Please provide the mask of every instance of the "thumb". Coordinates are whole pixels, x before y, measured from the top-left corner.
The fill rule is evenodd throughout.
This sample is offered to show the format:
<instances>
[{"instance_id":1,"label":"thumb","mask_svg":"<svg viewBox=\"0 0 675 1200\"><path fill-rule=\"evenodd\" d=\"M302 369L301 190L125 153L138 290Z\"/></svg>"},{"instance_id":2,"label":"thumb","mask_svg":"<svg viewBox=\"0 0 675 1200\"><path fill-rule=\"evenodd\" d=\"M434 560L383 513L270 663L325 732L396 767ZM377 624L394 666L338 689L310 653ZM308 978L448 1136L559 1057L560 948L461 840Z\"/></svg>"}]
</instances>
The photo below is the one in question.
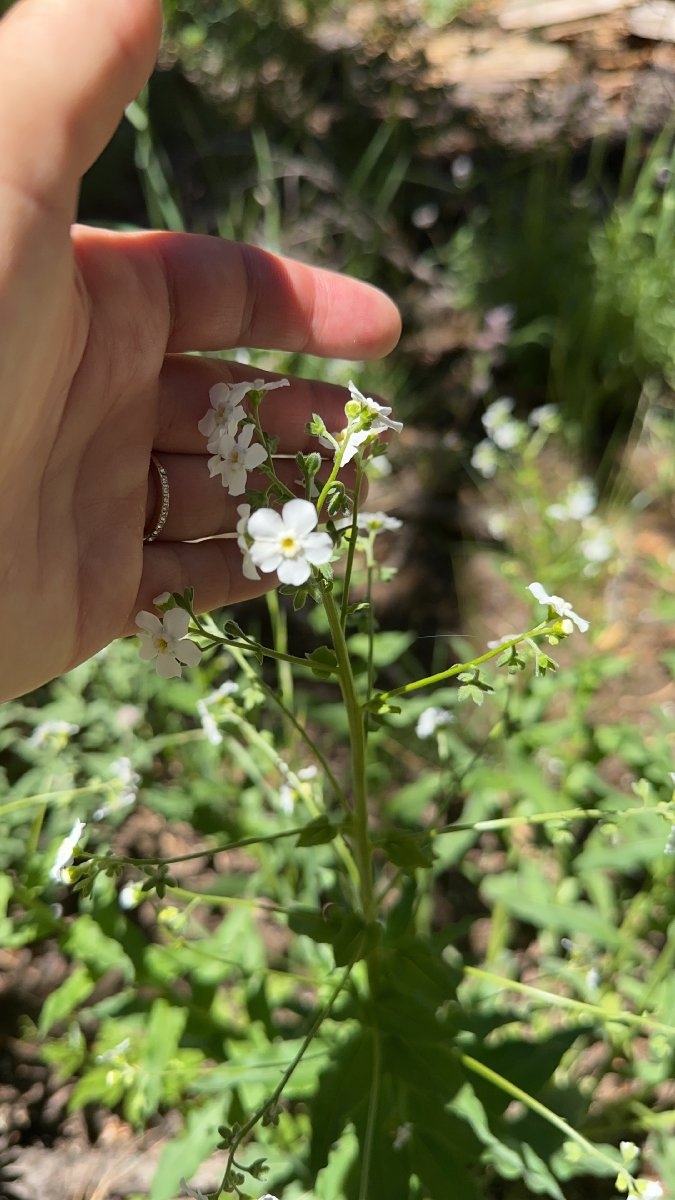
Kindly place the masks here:
<instances>
[{"instance_id":1,"label":"thumb","mask_svg":"<svg viewBox=\"0 0 675 1200\"><path fill-rule=\"evenodd\" d=\"M66 211L69 221L74 215L80 178L108 142L126 107L143 85L153 68L161 31L161 8L159 0L20 0L0 22L0 182L42 207Z\"/></svg>"}]
</instances>

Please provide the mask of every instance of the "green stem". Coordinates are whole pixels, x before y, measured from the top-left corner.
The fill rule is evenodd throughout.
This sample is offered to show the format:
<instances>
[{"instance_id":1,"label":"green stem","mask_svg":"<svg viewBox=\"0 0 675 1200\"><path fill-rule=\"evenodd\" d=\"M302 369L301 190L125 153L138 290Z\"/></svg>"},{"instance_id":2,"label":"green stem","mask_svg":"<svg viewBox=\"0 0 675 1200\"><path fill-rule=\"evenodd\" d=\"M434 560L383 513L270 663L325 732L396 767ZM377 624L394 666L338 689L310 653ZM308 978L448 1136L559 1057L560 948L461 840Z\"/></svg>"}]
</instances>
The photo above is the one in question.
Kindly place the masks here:
<instances>
[{"instance_id":1,"label":"green stem","mask_svg":"<svg viewBox=\"0 0 675 1200\"><path fill-rule=\"evenodd\" d=\"M228 850L233 850L260 844L271 843L282 839L300 835L305 829L304 825L266 835L252 835L233 842L222 843L206 847L178 856L166 858L162 857L138 858L133 858L125 856L93 855L86 856L88 861L107 865L118 864L139 867L146 867L172 864L189 861L196 858L213 855Z\"/></svg>"},{"instance_id":2,"label":"green stem","mask_svg":"<svg viewBox=\"0 0 675 1200\"><path fill-rule=\"evenodd\" d=\"M279 708L283 715L292 725L319 763L343 808L347 809L346 799L342 788L323 754L312 740L309 735L291 709L286 706L282 698L260 677L253 670L247 660L240 655L234 656L241 667L263 690L268 698Z\"/></svg>"},{"instance_id":3,"label":"green stem","mask_svg":"<svg viewBox=\"0 0 675 1200\"><path fill-rule=\"evenodd\" d=\"M275 648L283 654L288 654L288 630L286 612L281 607L278 593L275 589L267 593L266 600L272 628L272 638ZM283 659L277 659L277 676L280 696L284 705L288 709L292 709L293 703L293 677L290 663Z\"/></svg>"},{"instance_id":4,"label":"green stem","mask_svg":"<svg viewBox=\"0 0 675 1200\"><path fill-rule=\"evenodd\" d=\"M586 1153L607 1166L614 1172L621 1170L621 1164L616 1161L589 1141L565 1120L531 1095L483 1063L465 1054L459 1054L459 1058L463 1066L524 1105L530 1110L558 1129L570 1140L582 1147Z\"/></svg>"},{"instance_id":5,"label":"green stem","mask_svg":"<svg viewBox=\"0 0 675 1200\"><path fill-rule=\"evenodd\" d=\"M643 816L649 812L662 816L670 825L670 820L665 813L660 813L658 808L650 809L643 806L624 809L624 810L585 808L575 808L543 813L527 814L481 820L473 823L456 823L438 828L425 830L422 836L440 836L453 833L470 832L482 832L506 829L523 825L539 825L555 822L578 820L586 820L615 821L636 816Z\"/></svg>"},{"instance_id":6,"label":"green stem","mask_svg":"<svg viewBox=\"0 0 675 1200\"><path fill-rule=\"evenodd\" d=\"M316 511L320 515L331 488L337 478L342 466L342 458L348 439L348 434L344 442L339 448L335 456L334 463L329 476L321 491L316 503Z\"/></svg>"},{"instance_id":7,"label":"green stem","mask_svg":"<svg viewBox=\"0 0 675 1200\"><path fill-rule=\"evenodd\" d=\"M357 523L361 488L365 474L361 460L359 459L354 497L354 506L352 516L351 534L349 540L344 576L341 609L341 624L345 629L349 604L351 580L358 533Z\"/></svg>"},{"instance_id":8,"label":"green stem","mask_svg":"<svg viewBox=\"0 0 675 1200\"><path fill-rule=\"evenodd\" d=\"M373 1033L374 1037L373 1050L373 1066L366 1128L360 1173L359 1200L369 1200L369 1186L371 1173L372 1153L377 1120L381 1077L381 1067L382 1055L379 1029L375 1027Z\"/></svg>"},{"instance_id":9,"label":"green stem","mask_svg":"<svg viewBox=\"0 0 675 1200\"><path fill-rule=\"evenodd\" d=\"M286 663L302 667L311 671L311 666L307 659L280 652L253 641L242 641L230 639L207 629L192 612L191 616L195 629L190 628L190 633L198 633L207 639L212 646L221 646L233 652L237 650L255 654L261 654L266 657Z\"/></svg>"},{"instance_id":10,"label":"green stem","mask_svg":"<svg viewBox=\"0 0 675 1200\"><path fill-rule=\"evenodd\" d=\"M332 592L326 588L322 596L337 660L339 681L348 720L350 738L354 815L354 854L359 872L362 909L367 923L371 923L375 916L372 870L372 846L369 838L366 769L366 728L364 716L357 694L353 671L339 614Z\"/></svg>"},{"instance_id":11,"label":"green stem","mask_svg":"<svg viewBox=\"0 0 675 1200\"><path fill-rule=\"evenodd\" d=\"M483 654L465 663L458 663L443 671L380 694L373 698L378 701L385 701L397 696L407 694L428 686L439 683L478 666L499 656L512 647L519 645L524 640L534 638L553 630L560 622L560 618L556 616L555 620L547 620L526 633L522 633L490 649Z\"/></svg>"},{"instance_id":12,"label":"green stem","mask_svg":"<svg viewBox=\"0 0 675 1200\"><path fill-rule=\"evenodd\" d=\"M620 1024L662 1033L672 1037L675 1033L675 1026L664 1024L648 1016L626 1012L613 1013L598 1005L553 993L498 975L480 968L464 966L464 974L469 977L494 984L502 995L505 991L513 991L540 1003L566 1009L582 1015L600 1020L604 1024Z\"/></svg>"},{"instance_id":13,"label":"green stem","mask_svg":"<svg viewBox=\"0 0 675 1200\"><path fill-rule=\"evenodd\" d=\"M215 1200L219 1200L228 1185L228 1179L236 1153L243 1140L255 1127L268 1111L276 1105L290 1079L320 1028L323 1022L329 1015L352 970L357 957L361 950L360 944L358 952L342 973L328 1000L316 1017L295 1056L283 1074L279 1083L272 1094L254 1113L239 1130L230 1147L224 1176L215 1195Z\"/></svg>"}]
</instances>

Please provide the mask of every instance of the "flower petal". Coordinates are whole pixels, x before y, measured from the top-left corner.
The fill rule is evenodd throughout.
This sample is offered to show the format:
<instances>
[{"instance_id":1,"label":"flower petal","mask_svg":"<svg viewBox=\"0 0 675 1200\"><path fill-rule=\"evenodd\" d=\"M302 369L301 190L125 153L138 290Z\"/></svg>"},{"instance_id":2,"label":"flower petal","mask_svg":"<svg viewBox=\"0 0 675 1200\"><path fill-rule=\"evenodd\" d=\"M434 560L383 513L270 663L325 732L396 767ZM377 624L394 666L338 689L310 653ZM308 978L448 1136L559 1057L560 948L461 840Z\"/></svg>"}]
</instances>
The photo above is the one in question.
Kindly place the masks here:
<instances>
[{"instance_id":1,"label":"flower petal","mask_svg":"<svg viewBox=\"0 0 675 1200\"><path fill-rule=\"evenodd\" d=\"M315 528L318 522L318 515L315 506L307 500L296 498L283 505L282 513L284 524L292 527L294 532L300 534L306 534Z\"/></svg>"},{"instance_id":2,"label":"flower petal","mask_svg":"<svg viewBox=\"0 0 675 1200\"><path fill-rule=\"evenodd\" d=\"M141 629L152 635L156 635L162 632L163 628L162 622L159 617L146 611L140 611L135 618L135 624Z\"/></svg>"},{"instance_id":3,"label":"flower petal","mask_svg":"<svg viewBox=\"0 0 675 1200\"><path fill-rule=\"evenodd\" d=\"M181 667L174 655L166 651L157 655L156 665L157 674L163 678L173 678L182 676Z\"/></svg>"},{"instance_id":4,"label":"flower petal","mask_svg":"<svg viewBox=\"0 0 675 1200\"><path fill-rule=\"evenodd\" d=\"M170 638L180 639L185 637L188 631L190 618L188 613L183 609L179 608L175 608L168 611L164 616L164 629Z\"/></svg>"},{"instance_id":5,"label":"flower petal","mask_svg":"<svg viewBox=\"0 0 675 1200\"><path fill-rule=\"evenodd\" d=\"M201 656L201 650L194 642L184 639L178 645L173 648L173 653L178 661L190 667L194 667L199 663Z\"/></svg>"},{"instance_id":6,"label":"flower petal","mask_svg":"<svg viewBox=\"0 0 675 1200\"><path fill-rule=\"evenodd\" d=\"M311 569L309 563L304 559L288 559L282 558L277 569L278 579L283 583L298 586L305 582L311 576Z\"/></svg>"},{"instance_id":7,"label":"flower petal","mask_svg":"<svg viewBox=\"0 0 675 1200\"><path fill-rule=\"evenodd\" d=\"M283 523L281 515L271 508L260 508L253 513L248 522L247 531L250 536L256 540L278 538L283 531Z\"/></svg>"}]
</instances>

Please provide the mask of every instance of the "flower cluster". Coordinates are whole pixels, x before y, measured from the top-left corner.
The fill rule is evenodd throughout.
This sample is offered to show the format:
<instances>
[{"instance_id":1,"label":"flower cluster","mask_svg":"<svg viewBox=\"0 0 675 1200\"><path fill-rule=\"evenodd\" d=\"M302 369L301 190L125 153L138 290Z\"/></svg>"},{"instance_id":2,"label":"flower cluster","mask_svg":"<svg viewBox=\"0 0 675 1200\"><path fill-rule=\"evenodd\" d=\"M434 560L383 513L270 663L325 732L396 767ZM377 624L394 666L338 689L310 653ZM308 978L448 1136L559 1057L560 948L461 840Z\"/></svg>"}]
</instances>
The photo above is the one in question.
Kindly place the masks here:
<instances>
[{"instance_id":1,"label":"flower cluster","mask_svg":"<svg viewBox=\"0 0 675 1200\"><path fill-rule=\"evenodd\" d=\"M345 406L346 426L338 432L331 433L323 426L318 438L322 445L333 450L340 467L344 467L354 458L361 447L370 446L382 435L390 431L400 433L402 429L402 422L391 419L391 407L381 405L371 397L364 396L351 380L348 385L350 399Z\"/></svg>"},{"instance_id":2,"label":"flower cluster","mask_svg":"<svg viewBox=\"0 0 675 1200\"><path fill-rule=\"evenodd\" d=\"M267 462L266 473L270 480L266 498L279 502L284 500L280 510L264 504L256 508L248 501L237 506L236 541L242 555L243 577L255 581L274 572L280 583L299 588L307 583L316 569L326 568L334 556L342 533L353 521L338 518L349 507L344 485L337 482L338 472L359 454L369 458L377 438L402 430L402 423L391 418L392 409L361 393L353 382L349 382L344 428L331 434L322 419L315 415L307 430L333 453L332 475L321 494L314 479L321 462L320 454L297 457L302 464L305 497L289 497L289 490L273 473L274 443L264 434L257 415L260 402L266 392L290 385L288 380L214 384L209 393L210 407L197 424L210 452L208 467L211 477L218 476L231 497L244 495L249 473ZM164 592L153 601L159 615L143 611L136 616L143 660L154 661L158 672L164 678L180 677L182 665L195 666L202 651L188 639L190 616L185 605L178 606L170 593ZM377 533L399 529L401 521L378 512L357 514L357 529L370 548ZM216 746L222 738L207 703L203 702L198 713L207 738ZM310 497L316 497L332 519L331 531L317 529L322 515ZM331 505L331 488L337 504ZM249 398L248 412L243 403Z\"/></svg>"},{"instance_id":3,"label":"flower cluster","mask_svg":"<svg viewBox=\"0 0 675 1200\"><path fill-rule=\"evenodd\" d=\"M247 415L242 403L247 395L259 395L290 384L286 378L265 383L261 380L230 385L221 382L210 389L209 395L211 406L198 424L198 429L207 439L207 448L212 455L208 462L210 477L220 476L222 484L233 497L245 493L248 473L261 465L267 457L267 450L261 442L252 442L256 427Z\"/></svg>"}]
</instances>

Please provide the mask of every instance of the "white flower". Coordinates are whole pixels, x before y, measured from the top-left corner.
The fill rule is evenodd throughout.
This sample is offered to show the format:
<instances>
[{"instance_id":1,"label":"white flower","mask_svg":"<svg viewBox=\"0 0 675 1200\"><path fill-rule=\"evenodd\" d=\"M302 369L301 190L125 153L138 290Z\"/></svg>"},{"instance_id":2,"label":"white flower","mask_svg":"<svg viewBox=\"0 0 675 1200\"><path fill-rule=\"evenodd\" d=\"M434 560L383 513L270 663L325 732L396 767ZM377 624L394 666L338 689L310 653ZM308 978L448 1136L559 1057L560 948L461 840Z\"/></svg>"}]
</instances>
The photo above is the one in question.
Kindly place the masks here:
<instances>
[{"instance_id":1,"label":"white flower","mask_svg":"<svg viewBox=\"0 0 675 1200\"><path fill-rule=\"evenodd\" d=\"M655 1180L637 1180L637 1194L641 1200L660 1200L665 1194L663 1188L659 1182Z\"/></svg>"},{"instance_id":2,"label":"white flower","mask_svg":"<svg viewBox=\"0 0 675 1200\"><path fill-rule=\"evenodd\" d=\"M391 407L381 405L373 399L362 394L351 380L348 386L350 398L345 407L345 411L349 424L344 430L334 435L335 439L342 450L341 466L345 466L353 459L361 445L373 440L388 429L400 434L403 427L402 422L390 419ZM325 445L332 445L327 439L319 438L320 442Z\"/></svg>"},{"instance_id":3,"label":"white flower","mask_svg":"<svg viewBox=\"0 0 675 1200\"><path fill-rule=\"evenodd\" d=\"M207 739L211 745L216 746L222 743L223 737L213 716L204 700L197 700L197 710L202 727Z\"/></svg>"},{"instance_id":4,"label":"white flower","mask_svg":"<svg viewBox=\"0 0 675 1200\"><path fill-rule=\"evenodd\" d=\"M584 522L584 534L579 543L579 548L583 556L589 564L596 564L604 562L611 558L614 548L612 537L608 529L598 521L592 520Z\"/></svg>"},{"instance_id":5,"label":"white flower","mask_svg":"<svg viewBox=\"0 0 675 1200\"><path fill-rule=\"evenodd\" d=\"M276 571L280 582L297 586L301 585L310 577L312 565L319 565L328 562L333 552L333 542L326 532L313 532L318 522L316 507L307 500L294 499L287 502L280 513L268 508L261 508L254 512L248 521L247 533L252 540L249 551L253 563L265 573Z\"/></svg>"},{"instance_id":6,"label":"white flower","mask_svg":"<svg viewBox=\"0 0 675 1200\"><path fill-rule=\"evenodd\" d=\"M560 423L560 419L558 407L554 404L547 404L536 408L531 411L528 418L529 424L534 428L542 428L546 432L553 432L557 430Z\"/></svg>"},{"instance_id":7,"label":"white flower","mask_svg":"<svg viewBox=\"0 0 675 1200\"><path fill-rule=\"evenodd\" d=\"M239 496L245 492L248 472L261 465L267 456L266 448L260 443L250 444L255 431L253 425L247 424L238 436L225 433L220 436L216 445L209 446L218 451L207 461L211 478L220 473L222 483L231 496Z\"/></svg>"},{"instance_id":8,"label":"white flower","mask_svg":"<svg viewBox=\"0 0 675 1200\"><path fill-rule=\"evenodd\" d=\"M86 826L84 822L77 818L69 834L60 844L57 850L54 862L49 872L49 878L54 882L68 882L68 877L65 870L73 861L75 849L79 844Z\"/></svg>"},{"instance_id":9,"label":"white flower","mask_svg":"<svg viewBox=\"0 0 675 1200\"><path fill-rule=\"evenodd\" d=\"M492 308L485 313L483 328L474 341L474 349L485 352L490 352L508 344L509 338L515 315L514 306L506 304Z\"/></svg>"},{"instance_id":10,"label":"white flower","mask_svg":"<svg viewBox=\"0 0 675 1200\"><path fill-rule=\"evenodd\" d=\"M490 436L497 447L502 450L509 450L515 448L523 439L525 431L525 427L522 422L513 419L496 426L492 431Z\"/></svg>"},{"instance_id":11,"label":"white flower","mask_svg":"<svg viewBox=\"0 0 675 1200\"><path fill-rule=\"evenodd\" d=\"M216 445L211 445L210 442L218 440L221 434L234 435L239 424L246 416L241 403L246 395L253 391L266 392L281 387L289 386L289 381L285 379L272 381L266 384L259 379L252 382L243 382L235 384L218 383L210 389L209 396L211 407L198 424L198 429L209 441L208 449L213 450L217 449Z\"/></svg>"},{"instance_id":12,"label":"white flower","mask_svg":"<svg viewBox=\"0 0 675 1200\"><path fill-rule=\"evenodd\" d=\"M455 721L455 716L445 708L432 706L425 709L419 716L416 727L416 734L421 739L425 739L429 738L439 729Z\"/></svg>"},{"instance_id":13,"label":"white flower","mask_svg":"<svg viewBox=\"0 0 675 1200\"><path fill-rule=\"evenodd\" d=\"M152 602L154 607L161 608L169 603L172 598L172 593L165 591L154 597Z\"/></svg>"},{"instance_id":14,"label":"white flower","mask_svg":"<svg viewBox=\"0 0 675 1200\"><path fill-rule=\"evenodd\" d=\"M141 881L125 883L118 896L118 906L127 912L138 907L143 899L143 885Z\"/></svg>"},{"instance_id":15,"label":"white flower","mask_svg":"<svg viewBox=\"0 0 675 1200\"><path fill-rule=\"evenodd\" d=\"M493 478L496 473L498 465L498 457L494 443L488 439L484 439L476 445L471 456L471 466L480 474L487 479Z\"/></svg>"},{"instance_id":16,"label":"white flower","mask_svg":"<svg viewBox=\"0 0 675 1200\"><path fill-rule=\"evenodd\" d=\"M547 514L555 520L571 520L582 521L593 513L597 505L597 493L593 482L589 479L581 479L570 485L564 500L562 504L555 504L548 507Z\"/></svg>"},{"instance_id":17,"label":"white flower","mask_svg":"<svg viewBox=\"0 0 675 1200\"><path fill-rule=\"evenodd\" d=\"M551 609L560 617L574 623L582 633L587 631L590 623L577 615L572 608L571 604L558 596L548 594L540 583L534 582L528 585L528 589L537 601Z\"/></svg>"},{"instance_id":18,"label":"white flower","mask_svg":"<svg viewBox=\"0 0 675 1200\"><path fill-rule=\"evenodd\" d=\"M135 802L141 778L139 774L135 772L128 757L124 756L111 763L111 774L119 785L119 791L110 801L97 808L93 814L93 820L98 821L110 814L130 806Z\"/></svg>"},{"instance_id":19,"label":"white flower","mask_svg":"<svg viewBox=\"0 0 675 1200\"><path fill-rule=\"evenodd\" d=\"M278 797L278 802L280 810L286 815L292 815L297 798L297 791L289 784L284 783L280 787Z\"/></svg>"},{"instance_id":20,"label":"white flower","mask_svg":"<svg viewBox=\"0 0 675 1200\"><path fill-rule=\"evenodd\" d=\"M139 635L141 643L140 656L145 662L154 660L158 674L163 678L181 677L181 664L193 667L200 661L201 651L195 644L187 639L190 615L183 609L175 608L166 612L161 619L155 615L144 611L138 612L134 622L142 631Z\"/></svg>"},{"instance_id":21,"label":"white flower","mask_svg":"<svg viewBox=\"0 0 675 1200\"><path fill-rule=\"evenodd\" d=\"M62 720L49 720L37 725L28 741L29 745L36 749L42 749L48 746L58 749L64 748L70 738L79 732L80 726Z\"/></svg>"},{"instance_id":22,"label":"white flower","mask_svg":"<svg viewBox=\"0 0 675 1200\"><path fill-rule=\"evenodd\" d=\"M216 689L206 697L206 703L211 704L237 693L239 689L239 685L233 680L226 680Z\"/></svg>"},{"instance_id":23,"label":"white flower","mask_svg":"<svg viewBox=\"0 0 675 1200\"><path fill-rule=\"evenodd\" d=\"M456 186L461 186L468 182L473 174L474 168L473 159L467 154L460 154L451 162L451 175Z\"/></svg>"},{"instance_id":24,"label":"white flower","mask_svg":"<svg viewBox=\"0 0 675 1200\"><path fill-rule=\"evenodd\" d=\"M504 541L509 533L511 527L511 523L507 515L503 512L492 511L487 514L485 520L488 533L494 539L498 541Z\"/></svg>"},{"instance_id":25,"label":"white flower","mask_svg":"<svg viewBox=\"0 0 675 1200\"><path fill-rule=\"evenodd\" d=\"M481 418L484 428L491 437L493 429L507 420L511 419L511 414L514 408L514 400L509 397L501 397L490 404Z\"/></svg>"},{"instance_id":26,"label":"white flower","mask_svg":"<svg viewBox=\"0 0 675 1200\"><path fill-rule=\"evenodd\" d=\"M251 512L251 508L250 504L246 503L238 506L237 510L239 517L236 527L237 539L237 543L243 555L242 571L245 578L252 580L259 580L260 576L250 556L249 543L246 534L247 527Z\"/></svg>"},{"instance_id":27,"label":"white flower","mask_svg":"<svg viewBox=\"0 0 675 1200\"><path fill-rule=\"evenodd\" d=\"M376 534L381 531L396 531L402 527L402 520L388 515L381 511L371 512L361 511L357 517L357 528L367 533Z\"/></svg>"}]
</instances>

